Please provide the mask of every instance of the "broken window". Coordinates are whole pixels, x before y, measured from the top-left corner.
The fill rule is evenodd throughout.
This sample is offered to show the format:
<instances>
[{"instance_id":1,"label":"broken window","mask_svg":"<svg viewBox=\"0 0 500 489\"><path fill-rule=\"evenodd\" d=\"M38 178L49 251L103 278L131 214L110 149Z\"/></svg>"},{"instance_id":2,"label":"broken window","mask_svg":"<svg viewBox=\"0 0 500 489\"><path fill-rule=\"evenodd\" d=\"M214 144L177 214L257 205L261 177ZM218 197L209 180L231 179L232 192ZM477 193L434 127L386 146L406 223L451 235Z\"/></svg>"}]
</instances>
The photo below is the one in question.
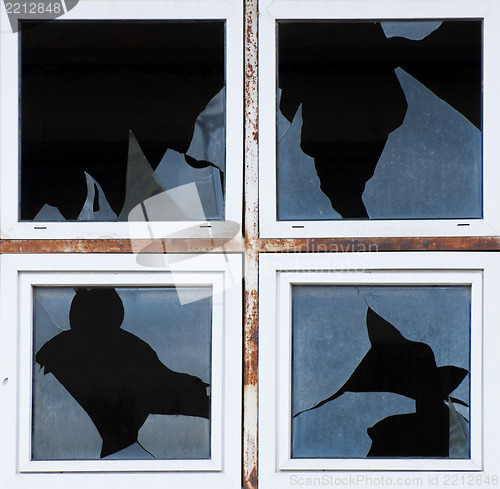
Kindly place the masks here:
<instances>
[{"instance_id":1,"label":"broken window","mask_svg":"<svg viewBox=\"0 0 500 489\"><path fill-rule=\"evenodd\" d=\"M364 457L431 458L455 458L468 459L470 455L469 415L470 327L471 292L469 286L382 286L293 286L292 291L292 431L291 458L360 458Z\"/></svg>"},{"instance_id":2,"label":"broken window","mask_svg":"<svg viewBox=\"0 0 500 489\"><path fill-rule=\"evenodd\" d=\"M78 20L42 23L22 22L20 36L20 117L20 219L27 221L127 221L137 215L144 201L159 194L190 184L194 192L176 203L175 209L158 209L148 220L224 219L225 215L226 93L225 88L225 21L82 21Z\"/></svg>"},{"instance_id":3,"label":"broken window","mask_svg":"<svg viewBox=\"0 0 500 489\"><path fill-rule=\"evenodd\" d=\"M473 20L391 21L380 22L358 21L278 21L277 26L278 85L277 100L277 220L400 219L479 219L483 217L482 154L482 22Z\"/></svg>"},{"instance_id":4,"label":"broken window","mask_svg":"<svg viewBox=\"0 0 500 489\"><path fill-rule=\"evenodd\" d=\"M211 459L211 367L212 301L210 288L196 287L93 287L35 287L34 306L32 460L153 459Z\"/></svg>"}]
</instances>

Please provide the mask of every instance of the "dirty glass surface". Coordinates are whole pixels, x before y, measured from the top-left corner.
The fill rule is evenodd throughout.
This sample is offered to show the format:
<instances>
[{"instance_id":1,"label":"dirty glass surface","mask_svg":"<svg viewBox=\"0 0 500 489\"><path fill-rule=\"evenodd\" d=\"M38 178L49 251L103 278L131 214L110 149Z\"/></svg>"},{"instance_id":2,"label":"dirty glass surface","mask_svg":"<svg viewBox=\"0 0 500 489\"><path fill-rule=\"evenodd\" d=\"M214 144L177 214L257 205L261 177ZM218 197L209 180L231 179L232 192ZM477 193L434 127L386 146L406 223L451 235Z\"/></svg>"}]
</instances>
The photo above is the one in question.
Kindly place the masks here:
<instances>
[{"instance_id":1,"label":"dirty glass surface","mask_svg":"<svg viewBox=\"0 0 500 489\"><path fill-rule=\"evenodd\" d=\"M481 140L482 82L482 26L480 21L458 21L356 22L282 21L277 25L278 61L277 104L277 213L279 220L399 219L482 218L482 144Z\"/></svg>"},{"instance_id":2,"label":"dirty glass surface","mask_svg":"<svg viewBox=\"0 0 500 489\"><path fill-rule=\"evenodd\" d=\"M292 294L292 458L359 458L370 457L423 458L469 458L470 448L469 434L470 306L470 288L465 286L378 286L362 287L340 286L294 286Z\"/></svg>"},{"instance_id":3,"label":"dirty glass surface","mask_svg":"<svg viewBox=\"0 0 500 489\"><path fill-rule=\"evenodd\" d=\"M210 455L211 305L210 289L182 287L177 290L172 287L155 288L133 287L106 288L36 287L34 293L32 460L134 459L209 459Z\"/></svg>"},{"instance_id":4,"label":"dirty glass surface","mask_svg":"<svg viewBox=\"0 0 500 489\"><path fill-rule=\"evenodd\" d=\"M20 219L40 221L127 221L130 212L147 199L187 184L194 183L196 194L180 200L175 210L157 211L148 220L177 220L192 219L223 219L225 187L225 22L221 21L59 21L47 23L23 22L20 34L20 132L21 136L20 167ZM195 217L185 210L194 199L201 209Z\"/></svg>"}]
</instances>

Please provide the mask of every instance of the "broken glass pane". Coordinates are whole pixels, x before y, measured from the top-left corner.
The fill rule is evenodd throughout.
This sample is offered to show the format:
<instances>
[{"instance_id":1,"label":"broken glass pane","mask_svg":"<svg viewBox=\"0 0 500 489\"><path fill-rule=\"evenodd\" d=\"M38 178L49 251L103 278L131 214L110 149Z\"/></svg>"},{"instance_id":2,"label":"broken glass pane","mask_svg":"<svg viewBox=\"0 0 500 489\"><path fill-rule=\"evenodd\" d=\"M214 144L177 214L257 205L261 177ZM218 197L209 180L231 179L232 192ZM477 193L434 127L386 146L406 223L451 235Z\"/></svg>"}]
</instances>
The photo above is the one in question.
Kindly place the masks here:
<instances>
[{"instance_id":1,"label":"broken glass pane","mask_svg":"<svg viewBox=\"0 0 500 489\"><path fill-rule=\"evenodd\" d=\"M208 459L210 454L211 312L210 288L179 288L185 301L180 302L177 288L119 287L72 288L68 287L35 288L34 317L33 403L32 459L37 460L77 460L106 458L129 459Z\"/></svg>"},{"instance_id":2,"label":"broken glass pane","mask_svg":"<svg viewBox=\"0 0 500 489\"><path fill-rule=\"evenodd\" d=\"M424 457L469 458L469 423L470 386L468 373L470 369L470 288L465 286L378 286L360 287L338 286L294 286L292 298L292 458L349 458L382 457L417 458Z\"/></svg>"},{"instance_id":3,"label":"broken glass pane","mask_svg":"<svg viewBox=\"0 0 500 489\"><path fill-rule=\"evenodd\" d=\"M58 21L50 23L32 23L20 32L21 60L21 153L20 216L21 220L85 220L104 221L127 220L129 212L143 201L166 190L190 183L196 184L206 219L224 219L225 165L225 21ZM165 154L177 154L176 163L160 169ZM167 220L172 211L157 216L155 220ZM88 181L89 176L94 181L94 188Z\"/></svg>"},{"instance_id":4,"label":"broken glass pane","mask_svg":"<svg viewBox=\"0 0 500 489\"><path fill-rule=\"evenodd\" d=\"M278 46L277 211L279 220L387 219L427 219L482 218L481 84L482 26L480 21L334 22L278 22Z\"/></svg>"}]
</instances>

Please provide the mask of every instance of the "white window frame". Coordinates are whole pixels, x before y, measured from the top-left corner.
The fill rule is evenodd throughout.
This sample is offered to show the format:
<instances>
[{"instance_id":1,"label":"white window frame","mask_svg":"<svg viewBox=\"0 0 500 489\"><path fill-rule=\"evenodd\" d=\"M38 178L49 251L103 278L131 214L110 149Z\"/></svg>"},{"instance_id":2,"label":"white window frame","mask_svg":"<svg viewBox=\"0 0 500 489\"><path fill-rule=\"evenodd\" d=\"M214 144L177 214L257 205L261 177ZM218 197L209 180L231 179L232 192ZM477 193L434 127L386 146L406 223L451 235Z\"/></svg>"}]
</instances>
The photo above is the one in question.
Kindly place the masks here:
<instances>
[{"instance_id":1,"label":"white window frame","mask_svg":"<svg viewBox=\"0 0 500 489\"><path fill-rule=\"evenodd\" d=\"M407 253L370 253L324 254L318 253L265 255L260 258L260 299L259 372L267 372L259 379L259 406L260 480L272 488L300 484L318 477L337 478L347 474L364 480L368 471L382 471L396 483L396 477L404 472L405 477L417 476L424 488L431 484L425 474L432 475L433 471L472 473L482 470L484 475L496 475L500 450L496 441L500 433L500 427L497 422L496 403L500 396L495 392L500 361L497 350L500 339L496 309L500 284L500 253L425 253L411 252ZM291 288L293 284L369 286L384 285L410 286L415 285L467 285L471 287L471 460L445 459L292 459L290 455L291 422Z\"/></svg>"},{"instance_id":2,"label":"white window frame","mask_svg":"<svg viewBox=\"0 0 500 489\"><path fill-rule=\"evenodd\" d=\"M500 79L500 68L498 61L500 54L500 6L484 0L438 0L431 2L424 0L374 0L369 2L361 0L313 0L293 2L285 0L262 0L259 21L259 120L260 148L259 153L260 195L260 206L267 211L260 213L260 232L262 238L387 237L417 236L421 237L468 236L488 236L500 234L500 194L497 188L500 177L500 166L498 162L500 154L499 139L496 134L500 121L498 83ZM484 29L483 50L483 211L483 219L387 220L357 220L314 221L308 220L277 221L276 158L276 88L277 84L276 33L276 22L280 20L341 20L345 19L396 20L409 20L462 19L483 20Z\"/></svg>"},{"instance_id":3,"label":"white window frame","mask_svg":"<svg viewBox=\"0 0 500 489\"><path fill-rule=\"evenodd\" d=\"M172 235L176 237L233 237L241 234L242 210L243 112L243 3L237 0L189 0L180 2L175 0L81 0L73 9L52 22L71 20L145 20L226 20L225 58L226 62L226 167L225 222L232 225L226 226L219 221L208 221L212 226L211 235L207 236L207 222L144 222L46 222L18 221L19 197L19 35L12 32L5 8L0 8L1 16L0 71L1 75L0 104L1 108L0 159L0 220L1 238L8 239L134 238L164 238Z\"/></svg>"},{"instance_id":4,"label":"white window frame","mask_svg":"<svg viewBox=\"0 0 500 489\"><path fill-rule=\"evenodd\" d=\"M0 486L5 487L32 487L51 488L60 485L86 488L90 485L99 488L123 485L123 477L127 477L127 484L143 487L155 487L159 484L176 487L240 488L241 460L241 332L240 321L233 322L242 315L241 290L241 273L242 263L240 255L176 255L175 262L166 267L151 267L146 270L136 262L136 255L111 254L101 255L88 254L75 256L55 254L50 256L28 255L3 255L0 260L1 316L0 342L2 387L1 391L0 420L2 435L0 442ZM212 287L211 458L206 460L117 460L31 461L33 346L33 288L37 286L85 286L109 285L114 287L123 286Z\"/></svg>"}]
</instances>

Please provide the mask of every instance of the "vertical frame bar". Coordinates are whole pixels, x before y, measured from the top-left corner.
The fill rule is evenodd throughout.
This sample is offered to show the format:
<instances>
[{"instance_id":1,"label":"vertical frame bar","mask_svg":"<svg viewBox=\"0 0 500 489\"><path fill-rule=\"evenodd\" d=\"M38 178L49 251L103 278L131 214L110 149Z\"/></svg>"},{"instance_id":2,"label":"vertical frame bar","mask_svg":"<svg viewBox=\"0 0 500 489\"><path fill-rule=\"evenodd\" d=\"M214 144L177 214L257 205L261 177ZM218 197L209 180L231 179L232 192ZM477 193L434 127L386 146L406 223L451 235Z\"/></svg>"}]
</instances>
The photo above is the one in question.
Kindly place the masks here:
<instances>
[{"instance_id":1,"label":"vertical frame bar","mask_svg":"<svg viewBox=\"0 0 500 489\"><path fill-rule=\"evenodd\" d=\"M247 489L257 488L258 458L258 327L258 244L259 237L258 224L258 37L257 32L258 0L245 0L244 13L244 109L245 116L244 127L245 152L244 157L244 197L245 201L244 216L245 247L244 314L244 380L243 407L243 479L242 488Z\"/></svg>"}]
</instances>

